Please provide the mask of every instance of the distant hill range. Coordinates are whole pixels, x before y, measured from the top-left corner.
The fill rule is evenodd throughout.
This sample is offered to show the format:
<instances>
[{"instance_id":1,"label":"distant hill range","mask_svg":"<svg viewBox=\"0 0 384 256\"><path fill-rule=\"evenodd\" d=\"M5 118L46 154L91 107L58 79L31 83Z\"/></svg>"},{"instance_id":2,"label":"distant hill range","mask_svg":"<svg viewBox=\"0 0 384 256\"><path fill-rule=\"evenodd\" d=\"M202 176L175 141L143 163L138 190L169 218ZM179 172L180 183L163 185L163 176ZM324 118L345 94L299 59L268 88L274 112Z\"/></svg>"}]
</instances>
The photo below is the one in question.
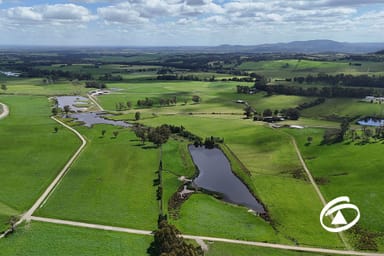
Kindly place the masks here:
<instances>
[{"instance_id":1,"label":"distant hill range","mask_svg":"<svg viewBox=\"0 0 384 256\"><path fill-rule=\"evenodd\" d=\"M214 47L210 47L205 50L217 52L237 52L260 53L304 53L308 54L313 53L348 53L352 54L365 53L374 53L379 51L383 52L384 47L384 43L356 43L340 42L329 40L312 40L308 41L297 41L286 43L263 44L259 45L250 46L234 45L222 45Z\"/></svg>"}]
</instances>

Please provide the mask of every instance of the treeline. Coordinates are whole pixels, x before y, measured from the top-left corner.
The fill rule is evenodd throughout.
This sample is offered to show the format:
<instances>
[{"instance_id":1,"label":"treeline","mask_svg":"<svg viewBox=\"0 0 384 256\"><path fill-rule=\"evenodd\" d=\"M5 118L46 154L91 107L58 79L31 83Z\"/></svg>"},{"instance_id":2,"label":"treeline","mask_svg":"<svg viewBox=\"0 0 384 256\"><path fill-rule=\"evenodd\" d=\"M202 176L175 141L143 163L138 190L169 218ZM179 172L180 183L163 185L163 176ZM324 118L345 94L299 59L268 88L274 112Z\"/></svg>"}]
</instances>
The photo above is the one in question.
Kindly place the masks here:
<instances>
[{"instance_id":1,"label":"treeline","mask_svg":"<svg viewBox=\"0 0 384 256\"><path fill-rule=\"evenodd\" d=\"M213 136L207 137L204 140L200 137L188 131L182 126L167 125L167 126L170 130L172 134L177 134L177 135L187 139L192 142L193 142L194 146L198 147L199 146L204 146L207 148L211 149L215 147L216 147L216 145L220 143L224 143L224 138L216 137Z\"/></svg>"},{"instance_id":2,"label":"treeline","mask_svg":"<svg viewBox=\"0 0 384 256\"><path fill-rule=\"evenodd\" d=\"M163 74L165 75L160 75L155 79L160 80L175 80L194 81L216 81L215 76L208 77L206 78L202 78L196 75L187 75L169 74Z\"/></svg>"},{"instance_id":3,"label":"treeline","mask_svg":"<svg viewBox=\"0 0 384 256\"><path fill-rule=\"evenodd\" d=\"M305 102L300 104L296 107L296 109L301 110L302 110L319 105L325 102L325 98L318 98L314 100L309 102Z\"/></svg>"},{"instance_id":4,"label":"treeline","mask_svg":"<svg viewBox=\"0 0 384 256\"><path fill-rule=\"evenodd\" d=\"M379 96L383 95L383 91L381 89L373 88L355 88L336 86L312 87L308 87L308 88L296 86L282 85L269 85L255 84L254 88L260 91L264 91L268 93L268 95L277 94L292 95L305 96L324 97L328 98L335 97L346 97L359 98L363 97L367 95L372 95Z\"/></svg>"},{"instance_id":5,"label":"treeline","mask_svg":"<svg viewBox=\"0 0 384 256\"><path fill-rule=\"evenodd\" d=\"M85 87L88 88L93 88L102 89L106 88L106 85L104 83L96 81L88 81L85 83Z\"/></svg>"},{"instance_id":6,"label":"treeline","mask_svg":"<svg viewBox=\"0 0 384 256\"><path fill-rule=\"evenodd\" d=\"M332 75L321 73L316 76L310 75L305 76L307 77L294 77L293 81L300 84L305 83L311 84L314 83L318 83L335 86L336 85L355 87L371 87L384 88L384 76L376 76L360 75L356 76L347 74L342 74Z\"/></svg>"},{"instance_id":7,"label":"treeline","mask_svg":"<svg viewBox=\"0 0 384 256\"><path fill-rule=\"evenodd\" d=\"M105 75L99 77L99 80L106 81L122 81L123 79L124 78L120 75L112 75L111 73L108 73L104 74Z\"/></svg>"},{"instance_id":8,"label":"treeline","mask_svg":"<svg viewBox=\"0 0 384 256\"><path fill-rule=\"evenodd\" d=\"M46 70L38 69L30 67L24 67L20 70L22 74L22 77L28 77L32 78L39 77L39 78L44 77L48 77L52 80L55 81L59 79L60 78L64 78L70 80L93 80L92 74L88 73L74 72L59 70Z\"/></svg>"}]
</instances>

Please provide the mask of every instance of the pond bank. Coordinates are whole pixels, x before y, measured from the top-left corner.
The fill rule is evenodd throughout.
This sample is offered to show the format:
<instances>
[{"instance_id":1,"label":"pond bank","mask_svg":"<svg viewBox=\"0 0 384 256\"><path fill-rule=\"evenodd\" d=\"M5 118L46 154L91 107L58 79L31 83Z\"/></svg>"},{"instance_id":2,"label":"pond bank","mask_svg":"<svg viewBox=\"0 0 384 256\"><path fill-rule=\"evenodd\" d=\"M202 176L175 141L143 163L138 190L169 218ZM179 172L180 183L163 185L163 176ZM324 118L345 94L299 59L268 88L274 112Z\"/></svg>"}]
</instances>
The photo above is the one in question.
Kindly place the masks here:
<instances>
[{"instance_id":1,"label":"pond bank","mask_svg":"<svg viewBox=\"0 0 384 256\"><path fill-rule=\"evenodd\" d=\"M252 194L247 187L232 171L230 162L221 150L217 148L211 149L207 149L203 147L196 147L191 145L189 148L192 158L199 171L199 175L192 181L196 186L205 190L219 195L221 199L227 202L239 205L244 206L260 214L265 214L265 210L263 206Z\"/></svg>"}]
</instances>

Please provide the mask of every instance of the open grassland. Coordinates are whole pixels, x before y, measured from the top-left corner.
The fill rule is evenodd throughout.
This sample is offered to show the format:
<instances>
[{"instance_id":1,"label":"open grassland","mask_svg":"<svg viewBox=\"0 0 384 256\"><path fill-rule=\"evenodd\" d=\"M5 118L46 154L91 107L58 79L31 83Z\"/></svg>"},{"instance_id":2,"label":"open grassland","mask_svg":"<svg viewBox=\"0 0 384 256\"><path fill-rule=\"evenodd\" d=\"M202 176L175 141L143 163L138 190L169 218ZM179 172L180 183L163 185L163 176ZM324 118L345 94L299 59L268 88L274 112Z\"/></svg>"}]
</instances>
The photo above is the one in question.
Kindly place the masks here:
<instances>
[{"instance_id":1,"label":"open grassland","mask_svg":"<svg viewBox=\"0 0 384 256\"><path fill-rule=\"evenodd\" d=\"M236 85L240 84L245 85L253 85L249 83L225 82L179 81L161 82L149 81L137 83L115 83L108 86L112 87L119 88L118 92L108 95L99 96L98 100L103 107L108 110L116 110L116 104L120 102L124 104L131 102L133 108L131 112L139 111L145 113L155 113L160 115L180 113L183 114L195 113L214 114L228 114L243 115L244 105L236 103L237 100L243 100L248 102L256 111L261 112L268 108L273 110L287 108L293 108L305 102L309 102L313 100L311 97L293 96L277 95L267 97L265 93L258 93L254 95L236 94ZM147 97L154 101L154 107L150 108L140 108L137 104L137 100L143 100ZM167 99L168 98L177 97L177 105L159 107L159 101L162 98ZM201 101L198 105L191 101L192 95L197 95L201 97Z\"/></svg>"},{"instance_id":2,"label":"open grassland","mask_svg":"<svg viewBox=\"0 0 384 256\"><path fill-rule=\"evenodd\" d=\"M374 104L366 102L363 102L358 99L344 98L334 98L332 99L327 99L324 103L305 110L301 112L304 117L319 118L326 118L332 116L350 117L365 116L384 116L384 104Z\"/></svg>"},{"instance_id":3,"label":"open grassland","mask_svg":"<svg viewBox=\"0 0 384 256\"><path fill-rule=\"evenodd\" d=\"M241 70L251 71L268 77L277 78L289 78L297 76L305 76L309 74L327 73L330 74L342 73L349 74L382 74L383 72L384 64L379 62L366 62L368 61L359 62L362 66L349 65L349 62L335 61L323 61L301 60L292 59L290 60L278 60L268 61L248 62L244 62L237 68Z\"/></svg>"},{"instance_id":4,"label":"open grassland","mask_svg":"<svg viewBox=\"0 0 384 256\"><path fill-rule=\"evenodd\" d=\"M289 241L280 236L272 227L271 225L260 218L250 213L248 213L246 208L225 203L207 195L203 194L194 194L184 204L181 209L180 215L180 219L172 221L184 233L217 237L224 237L242 240L265 241L277 243L289 243Z\"/></svg>"},{"instance_id":5,"label":"open grassland","mask_svg":"<svg viewBox=\"0 0 384 256\"><path fill-rule=\"evenodd\" d=\"M375 143L359 145L351 141L329 145L320 145L324 131L321 129L305 129L303 130L286 130L290 133L295 136L308 166L314 176L318 178L322 178L328 182L319 187L328 201L339 196L349 196L352 202L359 207L361 214L359 225L365 229L371 231L382 232L384 229L384 224L382 220L384 213L384 208L382 201L384 194L383 184L384 178L382 171L384 168L384 164L382 160L383 146L382 140ZM308 136L312 136L313 140L311 145L305 146ZM384 249L383 238L377 240Z\"/></svg>"},{"instance_id":6,"label":"open grassland","mask_svg":"<svg viewBox=\"0 0 384 256\"><path fill-rule=\"evenodd\" d=\"M288 108L293 108L303 103L310 102L314 99L311 97L298 96L290 95L277 95L267 96L265 92L260 92L253 95L239 94L233 95L240 99L248 102L250 106L252 106L257 112L262 113L266 109L271 109L272 111L276 110L280 110Z\"/></svg>"},{"instance_id":7,"label":"open grassland","mask_svg":"<svg viewBox=\"0 0 384 256\"><path fill-rule=\"evenodd\" d=\"M89 90L85 88L83 83L73 83L69 81L64 80L60 80L52 84L44 84L43 79L41 78L33 78L29 79L12 79L5 82L7 86L7 91L1 90L0 95L2 94L27 95L43 95L47 96L62 95L76 95L83 94Z\"/></svg>"},{"instance_id":8,"label":"open grassland","mask_svg":"<svg viewBox=\"0 0 384 256\"><path fill-rule=\"evenodd\" d=\"M267 207L273 221L273 224L279 233L279 237L303 245L309 245L331 247L343 247L336 235L328 233L322 229L318 221L318 215L322 208L321 204L311 185L304 180L292 178L293 173L302 173L301 166L288 136L284 134L263 126L258 125L248 120L226 120L195 117L161 117L142 121L147 125L157 125L165 123L184 126L188 130L202 137L213 136L224 137L225 142L242 162L251 172L251 184L248 184L251 188ZM188 217L181 217L176 223L184 233L190 232L213 235L217 231L220 235L234 237L242 236L243 232L238 232L238 227L234 226L232 216L224 220L224 214L218 210L212 210L209 214L218 214L213 218L196 217L198 211L209 210L207 202L197 196L196 198L186 202L181 210L181 214ZM191 225L191 218L195 219L201 225ZM256 227L261 220L254 216L254 224ZM216 228L213 232L211 228L215 221L220 222L215 224ZM205 207L200 208L198 201L202 201ZM220 223L231 223L228 227ZM220 227L226 230L221 232ZM246 239L251 239L245 236Z\"/></svg>"},{"instance_id":9,"label":"open grassland","mask_svg":"<svg viewBox=\"0 0 384 256\"><path fill-rule=\"evenodd\" d=\"M8 105L10 109L10 115L6 118L0 121L0 135L1 139L0 148L0 185L1 189L0 198L0 225L2 229L5 223L11 215L18 215L28 209L50 183L65 164L81 142L70 132L65 129L49 118L50 110L48 99L44 97L16 96L0 96L0 101ZM58 132L54 134L54 127L58 127Z\"/></svg>"},{"instance_id":10,"label":"open grassland","mask_svg":"<svg viewBox=\"0 0 384 256\"><path fill-rule=\"evenodd\" d=\"M183 183L178 178L182 176L190 178L194 175L196 170L187 148L187 141L182 141L181 139L175 140L172 139L162 146L162 152L163 171L162 175L163 193L163 199L164 210L167 214L168 210L168 204L169 200L176 191L181 187Z\"/></svg>"},{"instance_id":11,"label":"open grassland","mask_svg":"<svg viewBox=\"0 0 384 256\"><path fill-rule=\"evenodd\" d=\"M116 103L121 102L125 103L130 100L133 107L137 109L137 100L143 100L147 97L155 102L154 108L148 109L142 109L143 112L148 111L158 113L176 113L180 112L184 113L195 112L234 112L241 113L243 106L235 103L236 97L236 85L243 83L225 82L213 82L191 81L143 81L145 82L127 83L114 83L108 86L121 89L118 93L98 97L101 104L106 110L115 110ZM158 102L162 98L170 98L176 96L177 102L176 106L164 107L160 107ZM201 104L195 104L191 101L192 95L197 95L201 97ZM188 103L185 105L185 100Z\"/></svg>"},{"instance_id":12,"label":"open grassland","mask_svg":"<svg viewBox=\"0 0 384 256\"><path fill-rule=\"evenodd\" d=\"M159 164L159 150L153 147L143 148L130 129L119 129L109 125L98 125L93 128L77 127L80 132L86 136L89 141L88 146L52 195L45 206L36 213L42 216L87 222L145 229L155 229L158 213L158 205L156 199L156 189L153 185L153 180L157 177L155 173ZM120 131L118 137L114 138L111 133L116 130ZM107 134L101 138L101 132L104 128Z\"/></svg>"},{"instance_id":13,"label":"open grassland","mask_svg":"<svg viewBox=\"0 0 384 256\"><path fill-rule=\"evenodd\" d=\"M204 255L209 256L237 256L241 255L248 256L259 256L263 255L274 256L314 256L325 255L325 254L313 253L308 253L292 251L276 249L266 248L244 245L237 245L233 244L216 242L210 243L208 242L209 251ZM328 256L331 254L327 254Z\"/></svg>"},{"instance_id":14,"label":"open grassland","mask_svg":"<svg viewBox=\"0 0 384 256\"><path fill-rule=\"evenodd\" d=\"M147 256L146 250L153 239L151 236L145 236L98 230L65 226L45 223L32 222L19 227L17 232L6 238L1 240L0 245L0 250L2 255L7 255L22 256L26 255L31 256L49 256L54 255L58 256L79 255L85 256L106 255Z\"/></svg>"}]
</instances>

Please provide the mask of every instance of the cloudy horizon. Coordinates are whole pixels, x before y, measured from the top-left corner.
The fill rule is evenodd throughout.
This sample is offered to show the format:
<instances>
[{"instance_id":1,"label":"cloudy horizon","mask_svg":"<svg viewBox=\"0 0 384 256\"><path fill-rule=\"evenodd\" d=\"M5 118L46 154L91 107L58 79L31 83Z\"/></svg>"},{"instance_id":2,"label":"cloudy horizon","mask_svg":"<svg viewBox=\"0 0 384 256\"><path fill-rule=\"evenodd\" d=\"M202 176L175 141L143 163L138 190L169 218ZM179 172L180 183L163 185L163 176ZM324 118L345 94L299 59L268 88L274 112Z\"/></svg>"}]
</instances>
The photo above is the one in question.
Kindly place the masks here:
<instances>
[{"instance_id":1,"label":"cloudy horizon","mask_svg":"<svg viewBox=\"0 0 384 256\"><path fill-rule=\"evenodd\" d=\"M34 1L0 0L0 45L29 45L108 46L210 46L226 44L239 45L253 45L267 43L285 42L305 40L328 39L343 42L384 42L384 0L367 0L363 1L349 0L273 0L269 1L251 0L147 0L112 1L94 0L72 0Z\"/></svg>"}]
</instances>

